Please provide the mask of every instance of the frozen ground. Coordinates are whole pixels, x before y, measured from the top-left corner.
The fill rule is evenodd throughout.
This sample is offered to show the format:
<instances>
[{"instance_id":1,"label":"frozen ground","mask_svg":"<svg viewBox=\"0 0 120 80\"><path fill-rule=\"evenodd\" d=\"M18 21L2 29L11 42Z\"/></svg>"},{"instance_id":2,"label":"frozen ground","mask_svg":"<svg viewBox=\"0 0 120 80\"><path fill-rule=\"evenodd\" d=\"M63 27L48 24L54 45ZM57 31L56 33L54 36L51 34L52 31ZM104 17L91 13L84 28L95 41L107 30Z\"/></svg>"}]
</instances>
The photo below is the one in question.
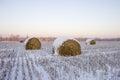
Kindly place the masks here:
<instances>
[{"instance_id":1,"label":"frozen ground","mask_svg":"<svg viewBox=\"0 0 120 80\"><path fill-rule=\"evenodd\" d=\"M0 80L120 80L120 41L100 41L95 45L93 46L89 45L85 45L85 42L79 42L81 43L82 53L81 55L72 57L64 57L52 55L52 51L51 46L52 48L52 43L44 43L42 44L42 48L41 50L29 51L30 50L26 51L24 48L24 44L16 42L0 42Z\"/></svg>"}]
</instances>

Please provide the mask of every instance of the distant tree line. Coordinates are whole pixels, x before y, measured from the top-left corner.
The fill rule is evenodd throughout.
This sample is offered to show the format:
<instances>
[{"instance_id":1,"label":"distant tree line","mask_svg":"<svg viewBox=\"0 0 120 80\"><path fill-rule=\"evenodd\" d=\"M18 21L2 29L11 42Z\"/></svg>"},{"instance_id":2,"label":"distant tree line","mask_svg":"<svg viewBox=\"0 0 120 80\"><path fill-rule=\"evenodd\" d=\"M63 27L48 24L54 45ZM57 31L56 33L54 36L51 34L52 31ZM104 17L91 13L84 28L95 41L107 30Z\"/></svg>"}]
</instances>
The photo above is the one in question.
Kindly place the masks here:
<instances>
[{"instance_id":1,"label":"distant tree line","mask_svg":"<svg viewBox=\"0 0 120 80\"><path fill-rule=\"evenodd\" d=\"M12 35L8 37L4 37L0 36L0 41L24 41L28 38L30 38L28 36L24 37L22 37L19 35ZM49 41L53 41L57 38L53 37L36 37L41 40L39 41L51 42Z\"/></svg>"},{"instance_id":2,"label":"distant tree line","mask_svg":"<svg viewBox=\"0 0 120 80\"><path fill-rule=\"evenodd\" d=\"M4 37L0 36L0 41L18 41L22 39L24 39L24 37L20 37L19 35L12 35L8 37Z\"/></svg>"},{"instance_id":3,"label":"distant tree line","mask_svg":"<svg viewBox=\"0 0 120 80\"><path fill-rule=\"evenodd\" d=\"M21 40L25 41L28 37L29 36L23 37L22 37L19 35L11 35L8 37L4 37L0 36L0 41L21 41ZM120 38L103 38L105 39L97 38L93 38L97 41L120 41ZM42 41L45 42L43 41L47 42L50 42L55 40L57 38L55 37L36 37L38 38ZM88 38L83 38L80 37L76 38L78 41L84 41Z\"/></svg>"}]
</instances>

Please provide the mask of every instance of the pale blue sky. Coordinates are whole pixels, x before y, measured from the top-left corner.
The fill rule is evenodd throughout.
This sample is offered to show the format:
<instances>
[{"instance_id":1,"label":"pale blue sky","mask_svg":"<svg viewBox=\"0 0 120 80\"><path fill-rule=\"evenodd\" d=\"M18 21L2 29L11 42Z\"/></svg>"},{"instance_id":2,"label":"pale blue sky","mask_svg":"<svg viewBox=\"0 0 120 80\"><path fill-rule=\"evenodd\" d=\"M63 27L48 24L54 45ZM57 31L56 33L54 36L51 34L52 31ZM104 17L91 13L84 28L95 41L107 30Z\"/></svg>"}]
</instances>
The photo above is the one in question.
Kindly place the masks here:
<instances>
[{"instance_id":1,"label":"pale blue sky","mask_svg":"<svg viewBox=\"0 0 120 80\"><path fill-rule=\"evenodd\" d=\"M31 36L46 36L44 37L53 36L64 36L83 37L94 37L107 38L114 37L112 38L119 37L120 37L120 0L0 0L0 35L5 36L11 35L12 34L16 35L18 34L24 36L28 35Z\"/></svg>"}]
</instances>

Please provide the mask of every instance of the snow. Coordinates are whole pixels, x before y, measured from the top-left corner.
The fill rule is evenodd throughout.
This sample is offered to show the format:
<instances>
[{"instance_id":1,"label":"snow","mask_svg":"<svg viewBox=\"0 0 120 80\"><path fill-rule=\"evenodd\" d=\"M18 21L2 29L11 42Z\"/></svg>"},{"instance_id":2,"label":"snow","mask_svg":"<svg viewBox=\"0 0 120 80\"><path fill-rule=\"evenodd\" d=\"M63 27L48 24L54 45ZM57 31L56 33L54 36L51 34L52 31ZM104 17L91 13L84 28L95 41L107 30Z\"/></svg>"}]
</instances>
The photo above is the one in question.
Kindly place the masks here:
<instances>
[{"instance_id":1,"label":"snow","mask_svg":"<svg viewBox=\"0 0 120 80\"><path fill-rule=\"evenodd\" d=\"M58 49L62 44L63 43L68 40L74 40L78 42L78 43L80 42L75 39L71 37L59 37L54 41L53 46L53 47L55 51L54 55L58 55L58 50L57 52Z\"/></svg>"},{"instance_id":2,"label":"snow","mask_svg":"<svg viewBox=\"0 0 120 80\"><path fill-rule=\"evenodd\" d=\"M17 80L19 80L23 79L22 70L22 58L18 58L19 63L18 67L18 71L17 75L18 73Z\"/></svg>"},{"instance_id":3,"label":"snow","mask_svg":"<svg viewBox=\"0 0 120 80\"><path fill-rule=\"evenodd\" d=\"M29 39L33 38L35 37L27 37L29 38L25 39L24 44L26 45Z\"/></svg>"},{"instance_id":4,"label":"snow","mask_svg":"<svg viewBox=\"0 0 120 80\"><path fill-rule=\"evenodd\" d=\"M25 71L23 72L25 72L26 80L30 80L29 73L27 66L27 59L25 58L23 59L24 65L23 64L24 68Z\"/></svg>"},{"instance_id":5,"label":"snow","mask_svg":"<svg viewBox=\"0 0 120 80\"><path fill-rule=\"evenodd\" d=\"M13 80L14 80L14 79L13 75L14 77L16 73L15 72L17 68L17 59L16 57L15 61L14 65L15 64L11 71L10 79Z\"/></svg>"},{"instance_id":6,"label":"snow","mask_svg":"<svg viewBox=\"0 0 120 80\"><path fill-rule=\"evenodd\" d=\"M90 45L90 41L94 40L96 39L89 38L91 39L86 39L86 44L89 45Z\"/></svg>"},{"instance_id":7,"label":"snow","mask_svg":"<svg viewBox=\"0 0 120 80\"><path fill-rule=\"evenodd\" d=\"M66 57L60 56L51 55L52 53L52 44L54 43L44 43L41 50L25 50L23 44L24 46L24 43L10 42L0 42L0 80L22 80L20 79L27 80L120 80L120 45L120 41L98 41L96 45L94 46L89 46L85 45L85 41L83 42L81 42L81 46L82 54L77 56Z\"/></svg>"},{"instance_id":8,"label":"snow","mask_svg":"<svg viewBox=\"0 0 120 80\"><path fill-rule=\"evenodd\" d=\"M33 38L37 38L35 37L29 37L24 41L24 45L26 45L29 39ZM40 41L40 40L39 39L39 41Z\"/></svg>"},{"instance_id":9,"label":"snow","mask_svg":"<svg viewBox=\"0 0 120 80\"><path fill-rule=\"evenodd\" d=\"M43 68L41 65L37 66L36 66L35 62L33 62L36 70L39 72L37 73L41 73L41 78L42 76L41 80L50 80L50 78L48 74ZM39 74L38 76L40 76ZM35 80L35 79L34 78L34 80Z\"/></svg>"}]
</instances>

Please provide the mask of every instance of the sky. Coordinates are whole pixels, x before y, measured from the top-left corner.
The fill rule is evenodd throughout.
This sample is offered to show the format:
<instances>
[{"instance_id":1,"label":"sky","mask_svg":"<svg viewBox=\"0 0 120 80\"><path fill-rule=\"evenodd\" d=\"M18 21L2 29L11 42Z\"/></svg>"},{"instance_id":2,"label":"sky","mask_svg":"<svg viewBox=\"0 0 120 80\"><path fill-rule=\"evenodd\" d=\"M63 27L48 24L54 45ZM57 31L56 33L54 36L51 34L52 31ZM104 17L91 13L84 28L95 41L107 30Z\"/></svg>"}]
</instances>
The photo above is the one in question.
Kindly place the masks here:
<instances>
[{"instance_id":1,"label":"sky","mask_svg":"<svg viewBox=\"0 0 120 80\"><path fill-rule=\"evenodd\" d=\"M51 37L65 36L80 37L84 37L110 38L115 38L120 37L120 0L0 0L0 36L8 36L12 34L14 35L29 36Z\"/></svg>"}]
</instances>

